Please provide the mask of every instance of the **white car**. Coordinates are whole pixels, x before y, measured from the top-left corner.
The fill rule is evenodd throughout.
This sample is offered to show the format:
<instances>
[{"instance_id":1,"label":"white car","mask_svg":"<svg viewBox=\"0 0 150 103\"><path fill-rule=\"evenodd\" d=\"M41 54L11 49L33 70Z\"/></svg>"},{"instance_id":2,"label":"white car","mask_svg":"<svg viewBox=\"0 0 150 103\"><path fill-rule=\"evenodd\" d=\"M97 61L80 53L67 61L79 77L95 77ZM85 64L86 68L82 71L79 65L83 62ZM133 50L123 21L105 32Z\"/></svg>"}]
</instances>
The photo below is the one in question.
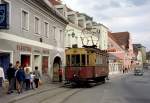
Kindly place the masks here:
<instances>
[{"instance_id":1,"label":"white car","mask_svg":"<svg viewBox=\"0 0 150 103\"><path fill-rule=\"evenodd\" d=\"M134 75L137 76L142 76L143 74L143 69L135 69L134 71Z\"/></svg>"}]
</instances>

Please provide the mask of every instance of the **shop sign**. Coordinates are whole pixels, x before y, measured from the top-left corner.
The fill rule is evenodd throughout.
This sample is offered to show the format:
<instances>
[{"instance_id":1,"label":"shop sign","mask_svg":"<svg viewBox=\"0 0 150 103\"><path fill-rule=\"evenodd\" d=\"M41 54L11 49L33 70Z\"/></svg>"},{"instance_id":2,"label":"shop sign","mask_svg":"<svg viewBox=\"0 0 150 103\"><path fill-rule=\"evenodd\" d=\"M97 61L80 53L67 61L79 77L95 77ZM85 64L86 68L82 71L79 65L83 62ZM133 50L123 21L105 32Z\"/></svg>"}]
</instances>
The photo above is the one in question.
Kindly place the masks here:
<instances>
[{"instance_id":1,"label":"shop sign","mask_svg":"<svg viewBox=\"0 0 150 103\"><path fill-rule=\"evenodd\" d=\"M20 51L27 52L31 52L32 51L31 47L21 45L17 45L17 50Z\"/></svg>"},{"instance_id":2,"label":"shop sign","mask_svg":"<svg viewBox=\"0 0 150 103\"><path fill-rule=\"evenodd\" d=\"M0 4L0 29L7 29L8 28L9 16L8 17L9 13L9 9L8 4Z\"/></svg>"},{"instance_id":3,"label":"shop sign","mask_svg":"<svg viewBox=\"0 0 150 103\"><path fill-rule=\"evenodd\" d=\"M108 49L107 52L114 52L118 51L114 48L110 48L112 49Z\"/></svg>"},{"instance_id":4,"label":"shop sign","mask_svg":"<svg viewBox=\"0 0 150 103\"><path fill-rule=\"evenodd\" d=\"M34 53L41 53L41 51L39 50L34 50Z\"/></svg>"},{"instance_id":5,"label":"shop sign","mask_svg":"<svg viewBox=\"0 0 150 103\"><path fill-rule=\"evenodd\" d=\"M43 49L43 54L49 54L49 50L47 49Z\"/></svg>"}]
</instances>

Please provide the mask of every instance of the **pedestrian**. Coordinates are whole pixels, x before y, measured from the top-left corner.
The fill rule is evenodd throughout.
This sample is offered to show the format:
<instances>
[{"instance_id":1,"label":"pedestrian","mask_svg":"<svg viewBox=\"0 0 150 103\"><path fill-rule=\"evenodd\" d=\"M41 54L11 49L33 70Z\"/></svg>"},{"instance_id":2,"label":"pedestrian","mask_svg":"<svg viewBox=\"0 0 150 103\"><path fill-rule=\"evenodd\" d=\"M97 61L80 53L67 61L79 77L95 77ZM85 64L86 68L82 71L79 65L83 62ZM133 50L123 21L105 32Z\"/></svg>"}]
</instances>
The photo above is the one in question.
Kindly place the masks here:
<instances>
[{"instance_id":1,"label":"pedestrian","mask_svg":"<svg viewBox=\"0 0 150 103\"><path fill-rule=\"evenodd\" d=\"M30 79L31 77L30 73L29 68L26 68L25 73L25 78L26 90L29 90L30 88Z\"/></svg>"},{"instance_id":2,"label":"pedestrian","mask_svg":"<svg viewBox=\"0 0 150 103\"><path fill-rule=\"evenodd\" d=\"M40 72L38 71L38 67L36 65L35 70L33 73L35 76L34 77L35 87L38 88L39 86L39 80L41 76L40 77Z\"/></svg>"},{"instance_id":3,"label":"pedestrian","mask_svg":"<svg viewBox=\"0 0 150 103\"><path fill-rule=\"evenodd\" d=\"M125 69L125 73L127 73L128 72L126 67Z\"/></svg>"},{"instance_id":4,"label":"pedestrian","mask_svg":"<svg viewBox=\"0 0 150 103\"><path fill-rule=\"evenodd\" d=\"M11 62L9 65L9 67L7 71L7 75L9 83L8 92L6 93L10 94L14 92L13 91L15 88L15 69L12 64Z\"/></svg>"},{"instance_id":5,"label":"pedestrian","mask_svg":"<svg viewBox=\"0 0 150 103\"><path fill-rule=\"evenodd\" d=\"M2 87L5 79L4 72L3 68L0 66L0 98L2 94L2 89L3 91Z\"/></svg>"},{"instance_id":6,"label":"pedestrian","mask_svg":"<svg viewBox=\"0 0 150 103\"><path fill-rule=\"evenodd\" d=\"M16 64L16 70L15 74L16 80L16 87L18 94L22 93L22 90L25 79L25 73L23 69L20 65L19 61L17 61Z\"/></svg>"},{"instance_id":7,"label":"pedestrian","mask_svg":"<svg viewBox=\"0 0 150 103\"><path fill-rule=\"evenodd\" d=\"M124 75L125 71L123 68L123 73Z\"/></svg>"},{"instance_id":8,"label":"pedestrian","mask_svg":"<svg viewBox=\"0 0 150 103\"><path fill-rule=\"evenodd\" d=\"M34 80L35 75L34 75L32 71L30 74L30 85L31 89L34 89L34 85L33 87L34 83L33 84Z\"/></svg>"},{"instance_id":9,"label":"pedestrian","mask_svg":"<svg viewBox=\"0 0 150 103\"><path fill-rule=\"evenodd\" d=\"M109 75L107 75L106 78L106 80L109 80Z\"/></svg>"},{"instance_id":10,"label":"pedestrian","mask_svg":"<svg viewBox=\"0 0 150 103\"><path fill-rule=\"evenodd\" d=\"M30 64L26 64L24 68L24 70L25 72L27 68L29 71L30 72L32 72L32 68L28 65Z\"/></svg>"},{"instance_id":11,"label":"pedestrian","mask_svg":"<svg viewBox=\"0 0 150 103\"><path fill-rule=\"evenodd\" d=\"M62 82L62 69L60 68L58 69L59 77L59 82Z\"/></svg>"}]
</instances>

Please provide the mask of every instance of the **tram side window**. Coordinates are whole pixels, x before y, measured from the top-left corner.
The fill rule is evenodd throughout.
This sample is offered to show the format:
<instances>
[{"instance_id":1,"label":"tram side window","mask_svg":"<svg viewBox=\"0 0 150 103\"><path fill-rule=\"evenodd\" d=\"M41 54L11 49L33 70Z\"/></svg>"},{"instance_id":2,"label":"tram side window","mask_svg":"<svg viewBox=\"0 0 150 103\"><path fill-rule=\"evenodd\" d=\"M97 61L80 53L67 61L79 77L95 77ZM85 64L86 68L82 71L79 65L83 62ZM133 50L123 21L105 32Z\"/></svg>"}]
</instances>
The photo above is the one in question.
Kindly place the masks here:
<instances>
[{"instance_id":1,"label":"tram side window","mask_svg":"<svg viewBox=\"0 0 150 103\"><path fill-rule=\"evenodd\" d=\"M67 66L70 66L70 55L67 55L66 58L66 62Z\"/></svg>"},{"instance_id":2,"label":"tram side window","mask_svg":"<svg viewBox=\"0 0 150 103\"><path fill-rule=\"evenodd\" d=\"M89 55L87 55L87 65L89 65Z\"/></svg>"},{"instance_id":3,"label":"tram side window","mask_svg":"<svg viewBox=\"0 0 150 103\"><path fill-rule=\"evenodd\" d=\"M99 59L99 64L103 64L103 56L101 54L99 57L100 61Z\"/></svg>"},{"instance_id":4,"label":"tram side window","mask_svg":"<svg viewBox=\"0 0 150 103\"><path fill-rule=\"evenodd\" d=\"M72 66L80 66L80 55L72 55Z\"/></svg>"},{"instance_id":5,"label":"tram side window","mask_svg":"<svg viewBox=\"0 0 150 103\"><path fill-rule=\"evenodd\" d=\"M85 54L83 54L81 55L82 61L82 66L85 66L86 62Z\"/></svg>"},{"instance_id":6,"label":"tram side window","mask_svg":"<svg viewBox=\"0 0 150 103\"><path fill-rule=\"evenodd\" d=\"M106 64L106 58L107 57L103 56L103 63Z\"/></svg>"}]
</instances>

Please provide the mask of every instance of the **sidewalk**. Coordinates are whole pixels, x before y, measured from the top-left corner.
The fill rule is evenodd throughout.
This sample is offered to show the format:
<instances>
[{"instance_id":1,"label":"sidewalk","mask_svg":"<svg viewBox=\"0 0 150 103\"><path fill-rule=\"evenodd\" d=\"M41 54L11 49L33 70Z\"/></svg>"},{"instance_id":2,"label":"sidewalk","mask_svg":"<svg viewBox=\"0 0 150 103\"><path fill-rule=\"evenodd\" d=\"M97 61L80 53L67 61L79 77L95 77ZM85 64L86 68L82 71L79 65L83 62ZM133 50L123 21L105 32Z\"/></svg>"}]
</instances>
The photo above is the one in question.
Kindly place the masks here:
<instances>
[{"instance_id":1,"label":"sidewalk","mask_svg":"<svg viewBox=\"0 0 150 103\"><path fill-rule=\"evenodd\" d=\"M50 84L45 84L41 86L37 89L25 91L21 94L17 94L16 92L11 94L5 94L1 97L0 98L0 103L13 103L18 100L26 98L33 95L48 91L54 89L58 88L62 86L62 84L56 83L52 83Z\"/></svg>"}]
</instances>

